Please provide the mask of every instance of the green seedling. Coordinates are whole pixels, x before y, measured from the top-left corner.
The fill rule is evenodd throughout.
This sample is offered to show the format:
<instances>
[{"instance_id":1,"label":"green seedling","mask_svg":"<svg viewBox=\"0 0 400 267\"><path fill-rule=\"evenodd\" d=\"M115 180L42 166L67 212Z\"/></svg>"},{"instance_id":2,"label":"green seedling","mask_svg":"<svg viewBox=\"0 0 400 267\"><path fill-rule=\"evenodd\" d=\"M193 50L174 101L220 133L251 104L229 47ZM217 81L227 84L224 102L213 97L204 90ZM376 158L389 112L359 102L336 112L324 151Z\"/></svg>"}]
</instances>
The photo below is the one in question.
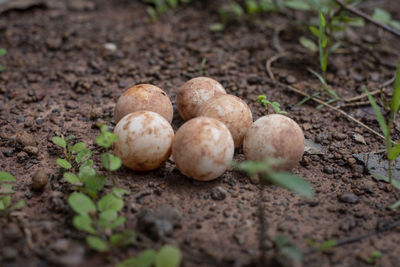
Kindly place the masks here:
<instances>
[{"instance_id":1,"label":"green seedling","mask_svg":"<svg viewBox=\"0 0 400 267\"><path fill-rule=\"evenodd\" d=\"M10 174L11 173L1 171L0 174L0 216L6 217L7 219L12 211L20 209L25 206L25 204L24 200L20 200L14 203L12 203L12 194L14 194L12 183L16 181L15 177Z\"/></svg>"},{"instance_id":2,"label":"green seedling","mask_svg":"<svg viewBox=\"0 0 400 267\"><path fill-rule=\"evenodd\" d=\"M307 238L306 241L309 245L313 247L317 252L322 253L329 252L336 244L337 243L335 239L330 239L321 243L318 243L314 240L310 238Z\"/></svg>"},{"instance_id":3,"label":"green seedling","mask_svg":"<svg viewBox=\"0 0 400 267\"><path fill-rule=\"evenodd\" d=\"M98 192L102 190L105 184L106 178L100 174L92 167L94 163L92 159L92 151L86 147L86 144L82 142L76 143L72 146L71 142L75 137L68 137L64 139L63 137L55 137L51 140L63 149L65 157L65 159L58 158L56 162L59 166L67 171L63 176L66 181L80 190L85 192L92 197L97 197ZM108 131L108 127L103 124L100 128L101 133L96 138L96 144L106 150L110 149L113 143L118 139L114 134ZM117 171L121 166L121 161L119 158L108 152L103 152L100 157L103 168L109 171Z\"/></svg>"},{"instance_id":4,"label":"green seedling","mask_svg":"<svg viewBox=\"0 0 400 267\"><path fill-rule=\"evenodd\" d=\"M270 106L273 109L274 113L279 114L287 114L287 112L280 109L280 105L281 106L279 102L271 102L271 101L267 99L266 95L259 95L257 99L258 103L263 104L261 105L265 106L266 110L268 110Z\"/></svg>"},{"instance_id":5,"label":"green seedling","mask_svg":"<svg viewBox=\"0 0 400 267\"><path fill-rule=\"evenodd\" d=\"M73 218L73 224L75 228L88 234L86 237L86 241L89 247L100 252L108 251L116 247L124 246L132 244L136 238L135 232L130 230L125 230L121 232L114 233L114 230L125 223L126 218L122 216L118 216L118 214L124 206L123 195L130 193L123 189L114 188L113 192L104 196L95 204L87 195L77 192L72 193L68 198L68 204L76 214Z\"/></svg>"},{"instance_id":6,"label":"green seedling","mask_svg":"<svg viewBox=\"0 0 400 267\"><path fill-rule=\"evenodd\" d=\"M4 56L6 53L7 52L5 48L1 48L0 51L0 57ZM0 64L0 72L5 70L4 66Z\"/></svg>"},{"instance_id":7,"label":"green seedling","mask_svg":"<svg viewBox=\"0 0 400 267\"><path fill-rule=\"evenodd\" d=\"M364 257L364 262L368 264L374 265L375 264L379 261L378 260L382 258L382 253L380 251L376 250L374 250L370 256L365 258Z\"/></svg>"},{"instance_id":8,"label":"green seedling","mask_svg":"<svg viewBox=\"0 0 400 267\"><path fill-rule=\"evenodd\" d=\"M182 255L180 250L173 246L169 245L165 245L158 251L156 251L151 249L147 249L142 252L136 257L131 257L117 264L117 267L153 267L151 266L158 267L179 267L181 263L182 259Z\"/></svg>"},{"instance_id":9,"label":"green seedling","mask_svg":"<svg viewBox=\"0 0 400 267\"><path fill-rule=\"evenodd\" d=\"M303 253L297 247L293 245L289 237L288 237L284 235L276 235L274 238L274 242L275 248L279 254L280 255L288 259L292 260L296 262L302 262L303 258Z\"/></svg>"},{"instance_id":10,"label":"green seedling","mask_svg":"<svg viewBox=\"0 0 400 267\"><path fill-rule=\"evenodd\" d=\"M234 163L233 165L235 169L246 172L251 178L258 175L263 179L276 185L280 186L300 195L309 198L313 198L314 192L311 186L307 181L300 177L289 172L274 171L273 166L279 165L282 161L278 159L268 158L263 162L244 161L240 163Z\"/></svg>"},{"instance_id":11,"label":"green seedling","mask_svg":"<svg viewBox=\"0 0 400 267\"><path fill-rule=\"evenodd\" d=\"M381 130L385 138L386 151L386 155L388 160L388 177L387 181L392 185L392 163L400 154L400 142L394 145L392 143L391 131L393 127L393 122L396 116L400 106L400 61L399 61L394 84L392 100L390 106L390 112L388 120L386 121L374 99L369 92L365 86L364 89L373 108L378 122ZM377 176L378 180L382 178L381 176Z\"/></svg>"},{"instance_id":12,"label":"green seedling","mask_svg":"<svg viewBox=\"0 0 400 267\"><path fill-rule=\"evenodd\" d=\"M207 63L207 59L205 58L203 58L200 65L199 72L200 76L207 75L205 76L209 76L208 73L208 71L205 71L205 67Z\"/></svg>"}]
</instances>

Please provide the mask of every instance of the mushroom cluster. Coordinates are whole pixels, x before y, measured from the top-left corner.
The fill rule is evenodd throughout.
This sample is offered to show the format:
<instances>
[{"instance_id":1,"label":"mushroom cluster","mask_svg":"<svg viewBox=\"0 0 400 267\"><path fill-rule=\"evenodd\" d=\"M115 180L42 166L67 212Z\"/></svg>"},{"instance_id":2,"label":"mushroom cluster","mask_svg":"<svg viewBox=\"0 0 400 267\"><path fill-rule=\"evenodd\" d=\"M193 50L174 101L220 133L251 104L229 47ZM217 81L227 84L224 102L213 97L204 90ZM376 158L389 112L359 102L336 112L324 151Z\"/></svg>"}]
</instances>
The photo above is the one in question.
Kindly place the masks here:
<instances>
[{"instance_id":1,"label":"mushroom cluster","mask_svg":"<svg viewBox=\"0 0 400 267\"><path fill-rule=\"evenodd\" d=\"M153 85L145 84L139 84L127 90L118 100L115 110L115 120L117 124L113 132L119 137L114 144L114 153L121 158L123 165L135 171L149 171L160 167L172 154L172 158L180 172L186 176L201 181L209 181L217 178L223 174L229 167L234 155L234 150L243 144L243 150L246 158L253 161L262 161L268 157L281 158L281 164L275 168L282 170L289 170L296 166L303 154L304 146L304 135L298 124L286 116L274 114L261 117L253 123L253 117L250 109L244 101L236 96L227 94L222 85L213 79L205 77L197 77L186 82L178 90L176 98L177 110L182 119L186 121L177 131L175 135L170 123L173 117L173 108L169 97L163 90Z\"/></svg>"}]
</instances>

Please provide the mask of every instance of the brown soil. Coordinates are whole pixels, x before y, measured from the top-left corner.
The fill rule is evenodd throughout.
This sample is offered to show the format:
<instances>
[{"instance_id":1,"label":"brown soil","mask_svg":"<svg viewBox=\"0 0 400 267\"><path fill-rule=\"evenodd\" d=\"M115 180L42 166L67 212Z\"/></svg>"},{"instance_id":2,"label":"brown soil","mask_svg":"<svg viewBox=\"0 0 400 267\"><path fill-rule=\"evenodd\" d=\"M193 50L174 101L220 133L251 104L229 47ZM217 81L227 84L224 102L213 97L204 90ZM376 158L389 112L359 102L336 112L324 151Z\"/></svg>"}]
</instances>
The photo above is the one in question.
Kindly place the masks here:
<instances>
[{"instance_id":1,"label":"brown soil","mask_svg":"<svg viewBox=\"0 0 400 267\"><path fill-rule=\"evenodd\" d=\"M290 54L274 63L272 69L276 79L283 83L292 83L310 93L319 83L305 68L318 69L318 59L298 44L298 39L303 33L289 23L294 19L305 19L303 15L295 12L285 14L267 14L255 19L232 24L224 32L214 33L208 30L210 24L219 20L215 2L207 6L201 1L166 12L154 23L150 23L143 4L135 1L112 1L98 0L95 10L35 7L22 11L10 11L0 15L0 45L9 51L0 60L7 70L0 74L0 159L1 169L12 173L17 179L15 199L23 198L28 205L8 220L0 219L0 266L59 266L77 257L79 266L111 265L148 247L157 248L166 243L176 244L184 253L184 266L251 266L257 263L259 256L259 186L245 176L231 170L213 182L196 182L181 175L172 162L167 162L161 169L147 173L136 173L124 168L113 174L118 186L132 190L123 213L128 219L125 227L138 230L140 237L136 245L115 252L110 256L86 251L83 261L79 259L84 247L84 235L71 226L72 212L65 202L71 188L64 182L55 161L60 152L50 141L53 136L72 135L94 147L94 137L99 133L95 126L97 121L105 121L112 126L114 106L119 95L136 83L151 83L166 91L174 104L177 90L188 79L199 76L200 63L206 57L205 73L221 83L228 92L245 100L253 111L254 120L267 113L256 101L258 94L267 94L270 99L280 102L292 118L302 126L306 137L322 145L323 155L304 155L301 164L293 172L310 181L317 195L311 200L306 200L276 186L266 186L262 200L267 230L266 248L273 257L273 237L278 233L289 236L297 247L307 251L309 246L305 240L307 236L319 242L330 239L342 240L378 230L400 219L398 212L386 208L400 197L397 190L390 191L386 184L375 181L353 157L353 153L371 152L384 148L382 141L367 130L326 108L319 109L311 102L288 110L303 98L274 82L266 74L265 62L280 49L288 50ZM353 29L345 34L346 45L331 57L327 81L344 99L362 94L362 84L373 90L393 76L399 54L398 39L374 26L368 25L361 29ZM380 266L397 266L400 261L400 231L395 228L349 244L333 248L328 254L314 253L306 255L303 266L363 266L362 259L377 249L383 253ZM141 209L158 207L169 203L183 215L172 235L155 241L137 227L137 215ZM371 109L368 105L343 109L348 113L379 131ZM32 176L37 170L50 171L50 181L41 193L31 188ZM23 151L25 139L16 141L15 134L31 134L35 141L29 153ZM398 0L390 0L381 6L392 11L394 18L400 18ZM177 129L182 123L174 105L173 129ZM400 123L396 122L393 140L399 140ZM362 134L366 143L356 143L353 134ZM106 43L114 43L117 48L114 52L105 48ZM282 28L278 40L274 34L278 27ZM239 149L236 159L244 159ZM370 12L375 5L363 9ZM112 186L111 181L106 188L107 192Z\"/></svg>"}]
</instances>

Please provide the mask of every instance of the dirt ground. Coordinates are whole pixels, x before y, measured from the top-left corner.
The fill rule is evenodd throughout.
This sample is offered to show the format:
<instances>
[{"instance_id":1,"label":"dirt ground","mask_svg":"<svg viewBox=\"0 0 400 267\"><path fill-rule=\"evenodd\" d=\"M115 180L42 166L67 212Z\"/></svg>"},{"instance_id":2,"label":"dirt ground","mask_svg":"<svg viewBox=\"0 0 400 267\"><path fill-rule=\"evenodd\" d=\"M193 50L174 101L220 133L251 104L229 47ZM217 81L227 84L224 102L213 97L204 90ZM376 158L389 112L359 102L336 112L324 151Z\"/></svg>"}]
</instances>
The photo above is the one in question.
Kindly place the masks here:
<instances>
[{"instance_id":1,"label":"dirt ground","mask_svg":"<svg viewBox=\"0 0 400 267\"><path fill-rule=\"evenodd\" d=\"M310 102L291 109L302 97L281 84L291 84L309 93L318 86L318 80L307 71L307 67L318 70L318 58L302 47L297 40L307 32L292 23L294 19L305 20L304 14L291 11L287 14L271 13L229 25L223 32L209 32L210 23L219 21L216 2L195 2L163 13L157 22L150 23L143 2L123 0L111 1L99 0L85 6L69 7L36 7L21 11L11 10L0 15L0 47L7 48L7 53L0 61L6 70L0 73L0 170L10 172L17 178L15 199L23 198L28 204L8 221L0 218L0 266L61 266L67 263L77 266L110 266L149 247L158 248L166 243L175 244L183 251L183 266L255 266L259 257L259 186L240 173L229 171L213 182L198 182L185 178L170 160L159 170L147 173L135 173L124 167L112 175L119 186L130 190L123 213L128 218L126 228L134 229L140 234L137 244L108 255L90 252L84 244L84 235L72 227L71 220L73 213L65 202L70 190L55 162L60 152L51 141L51 137L72 134L94 147L94 138L99 132L95 125L100 120L113 126L113 110L118 96L135 83L152 83L166 91L174 103L177 90L186 80L200 75L200 66L203 59L207 59L204 70L207 75L219 81L229 93L244 99L250 107L255 120L267 112L257 102L258 94L267 94L270 99L280 102L290 117L300 124L306 137L321 145L321 153L305 154L299 166L292 171L310 181L316 193L313 199L307 200L275 186L266 186L262 200L268 236L264 242L269 256L274 255L272 240L277 233L289 236L297 247L305 251L309 248L306 237L321 242L330 239L343 240L382 229L400 219L399 213L386 208L400 198L400 193L389 188L387 184L373 180L364 167L351 154L379 151L384 148L383 141L364 128L327 108L317 109L317 104ZM400 52L397 38L367 23L365 28L350 28L344 36L345 45L330 57L327 80L334 90L345 99L360 95L364 84L372 91L393 77ZM329 253L310 253L305 256L303 266L364 266L363 259L377 249L383 254L378 266L396 266L400 264L400 228L395 228L352 243L333 248ZM137 225L142 209L157 209L180 214L171 235L154 237ZM342 108L349 114L378 131L379 127L369 104ZM38 169L50 172L50 180L42 192L31 189L32 176ZM400 19L400 7L397 0L366 4L363 10L369 12L378 6L391 11L394 18ZM277 81L272 81L266 70L266 60L277 54L280 49L289 53L274 62L271 69ZM25 142L21 135L32 135L35 141L34 149L24 151ZM173 127L176 131L182 123L174 105ZM400 124L397 120L392 139L399 140ZM242 160L243 156L238 148L235 158ZM105 189L109 191L113 185L109 181Z\"/></svg>"}]
</instances>

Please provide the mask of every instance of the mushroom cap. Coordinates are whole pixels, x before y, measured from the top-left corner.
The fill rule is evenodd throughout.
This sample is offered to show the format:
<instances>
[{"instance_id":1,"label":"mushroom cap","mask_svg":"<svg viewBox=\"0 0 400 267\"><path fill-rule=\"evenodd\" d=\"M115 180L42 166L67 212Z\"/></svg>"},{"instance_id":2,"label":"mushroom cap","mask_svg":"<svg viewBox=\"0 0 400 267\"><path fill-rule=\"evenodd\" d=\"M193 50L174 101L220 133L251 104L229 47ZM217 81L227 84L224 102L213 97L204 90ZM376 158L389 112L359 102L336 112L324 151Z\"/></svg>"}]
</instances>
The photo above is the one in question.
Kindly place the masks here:
<instances>
[{"instance_id":1,"label":"mushroom cap","mask_svg":"<svg viewBox=\"0 0 400 267\"><path fill-rule=\"evenodd\" d=\"M200 107L206 102L215 96L219 95L226 94L226 92L222 85L216 81L210 78L206 77L198 77L192 79L188 81L179 88L176 98L176 103L178 111L180 115L183 120L188 120L195 117Z\"/></svg>"},{"instance_id":2,"label":"mushroom cap","mask_svg":"<svg viewBox=\"0 0 400 267\"><path fill-rule=\"evenodd\" d=\"M168 95L162 90L158 87L150 84L139 84L130 88L123 93L118 100L116 105L114 114L115 122L117 123L126 115L133 112L143 110L152 111L157 113L164 117L170 124L172 122L173 114L173 109L172 104Z\"/></svg>"},{"instance_id":3,"label":"mushroom cap","mask_svg":"<svg viewBox=\"0 0 400 267\"><path fill-rule=\"evenodd\" d=\"M211 99L202 105L198 111L197 116L202 116L214 118L222 122L227 126L231 133L233 138L235 147L238 147L242 144L244 136L249 128L253 123L253 119L251 111L247 104L242 100L236 96L226 94L228 95L221 95Z\"/></svg>"},{"instance_id":4,"label":"mushroom cap","mask_svg":"<svg viewBox=\"0 0 400 267\"><path fill-rule=\"evenodd\" d=\"M304 150L304 135L302 130L296 122L288 117L278 114L273 114L271 115L264 116L255 121L248 130L244 138L243 147L245 157L250 160L259 162L265 160L266 157L279 158L284 162L274 167L277 170L290 170L298 164L302 157Z\"/></svg>"},{"instance_id":5,"label":"mushroom cap","mask_svg":"<svg viewBox=\"0 0 400 267\"><path fill-rule=\"evenodd\" d=\"M177 167L184 175L200 181L209 181L215 179L220 176L225 172L233 158L234 150L234 145L232 137L227 127L221 122L215 119L206 117L198 117L188 121L179 128L175 136L172 148L172 155Z\"/></svg>"},{"instance_id":6,"label":"mushroom cap","mask_svg":"<svg viewBox=\"0 0 400 267\"><path fill-rule=\"evenodd\" d=\"M121 160L123 165L133 170L140 171L147 171L155 169L161 166L162 163L168 159L171 153L171 148L174 136L173 129L166 119L157 113L149 111L138 111L124 116L115 127L114 132L118 137L117 141L115 141L113 145L115 155L122 159Z\"/></svg>"}]
</instances>

